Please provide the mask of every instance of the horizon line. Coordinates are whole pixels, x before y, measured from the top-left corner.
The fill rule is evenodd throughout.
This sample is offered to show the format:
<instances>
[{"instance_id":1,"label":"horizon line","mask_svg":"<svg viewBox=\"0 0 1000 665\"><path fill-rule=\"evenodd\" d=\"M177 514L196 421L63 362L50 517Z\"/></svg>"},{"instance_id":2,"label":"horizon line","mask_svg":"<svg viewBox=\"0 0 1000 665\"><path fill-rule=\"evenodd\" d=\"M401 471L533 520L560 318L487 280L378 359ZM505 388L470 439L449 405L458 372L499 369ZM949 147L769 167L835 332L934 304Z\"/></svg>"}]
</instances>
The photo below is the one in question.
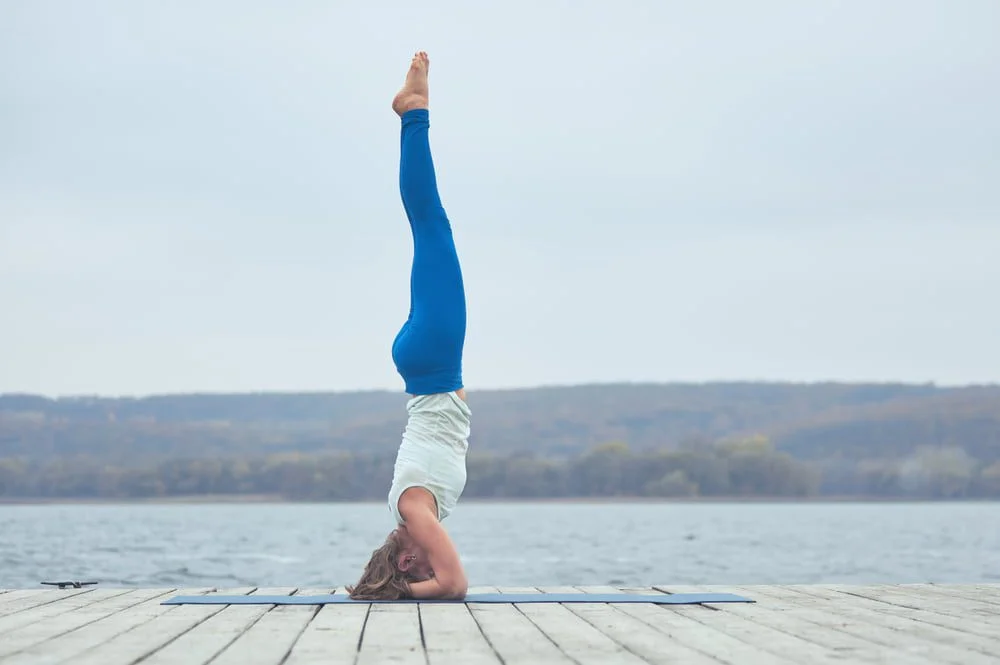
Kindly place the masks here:
<instances>
[{"instance_id":1,"label":"horizon line","mask_svg":"<svg viewBox=\"0 0 1000 665\"><path fill-rule=\"evenodd\" d=\"M641 380L627 380L562 383L546 383L530 385L480 388L465 387L471 393L491 393L598 388L633 387L639 388L737 386L770 386L805 387L828 386L929 388L944 390L955 390L975 388L999 388L1000 383L992 382L944 383L934 381L818 379L807 380L723 379L707 379L698 381L692 380L661 381ZM388 388L316 389L274 389L225 390L199 390L138 393L47 393L23 391L10 391L0 392L0 399L14 397L28 397L52 400L84 400L125 399L140 400L172 397L303 396L334 395L393 394L406 395L405 390Z\"/></svg>"}]
</instances>

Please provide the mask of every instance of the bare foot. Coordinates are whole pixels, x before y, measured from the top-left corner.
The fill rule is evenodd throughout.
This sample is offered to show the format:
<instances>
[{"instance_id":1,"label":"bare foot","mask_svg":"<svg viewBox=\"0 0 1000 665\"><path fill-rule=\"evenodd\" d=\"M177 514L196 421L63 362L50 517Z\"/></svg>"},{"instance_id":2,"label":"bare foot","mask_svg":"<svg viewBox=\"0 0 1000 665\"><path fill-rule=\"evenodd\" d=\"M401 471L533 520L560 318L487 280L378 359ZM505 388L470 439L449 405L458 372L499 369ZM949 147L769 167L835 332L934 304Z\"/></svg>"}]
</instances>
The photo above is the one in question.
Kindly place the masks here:
<instances>
[{"instance_id":1,"label":"bare foot","mask_svg":"<svg viewBox=\"0 0 1000 665\"><path fill-rule=\"evenodd\" d=\"M393 99L392 104L393 110L400 116L413 109L426 109L429 105L429 92L428 81L429 59L426 52L420 51L414 55L403 86Z\"/></svg>"}]
</instances>

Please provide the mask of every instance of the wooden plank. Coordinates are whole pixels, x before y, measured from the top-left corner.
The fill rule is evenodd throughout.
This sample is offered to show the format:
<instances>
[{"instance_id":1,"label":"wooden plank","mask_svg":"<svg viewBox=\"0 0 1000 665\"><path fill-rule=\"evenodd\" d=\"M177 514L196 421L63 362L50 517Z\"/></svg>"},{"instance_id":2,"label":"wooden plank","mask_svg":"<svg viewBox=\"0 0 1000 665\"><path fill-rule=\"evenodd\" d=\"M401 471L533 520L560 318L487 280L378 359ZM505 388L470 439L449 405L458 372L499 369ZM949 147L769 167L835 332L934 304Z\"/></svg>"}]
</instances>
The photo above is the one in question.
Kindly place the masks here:
<instances>
[{"instance_id":1,"label":"wooden plank","mask_svg":"<svg viewBox=\"0 0 1000 665\"><path fill-rule=\"evenodd\" d=\"M644 659L627 649L597 628L569 610L568 605L525 603L516 605L517 609L533 623L570 659L581 665L593 664L638 665L646 663ZM562 589L558 587L536 588L537 592L553 591ZM512 591L504 589L509 593L522 591Z\"/></svg>"},{"instance_id":2,"label":"wooden plank","mask_svg":"<svg viewBox=\"0 0 1000 665\"><path fill-rule=\"evenodd\" d=\"M965 615L954 605L949 605L944 613L936 608L926 608L908 598L877 591L869 593L859 588L856 593L841 594L841 590L818 586L811 589L796 590L802 595L813 598L822 598L830 603L836 611L864 615L892 626L898 630L932 640L936 643L952 644L986 653L1000 651L1000 613L982 613L979 608L973 608Z\"/></svg>"},{"instance_id":3,"label":"wooden plank","mask_svg":"<svg viewBox=\"0 0 1000 665\"><path fill-rule=\"evenodd\" d=\"M469 611L497 659L508 665L525 665L541 662L559 665L569 665L573 663L555 644L512 604L468 603ZM510 588L478 586L469 588L469 594L490 593L512 593ZM523 592L529 593L538 593L537 589L531 587Z\"/></svg>"},{"instance_id":4,"label":"wooden plank","mask_svg":"<svg viewBox=\"0 0 1000 665\"><path fill-rule=\"evenodd\" d=\"M800 663L806 660L820 662L843 662L843 657L830 652L827 648L794 634L785 633L771 626L762 626L733 614L726 615L726 609L731 605L719 603L710 607L701 605L637 606L621 605L621 610L642 619L651 625L670 634L679 641L727 663L763 662L772 663ZM698 585L659 585L644 592L651 593L667 590L672 593L688 593L721 591L722 589ZM643 592L642 590L629 589L633 592Z\"/></svg>"},{"instance_id":5,"label":"wooden plank","mask_svg":"<svg viewBox=\"0 0 1000 665\"><path fill-rule=\"evenodd\" d=\"M86 631L88 640L83 651L73 656L72 665L105 665L123 663L133 663L147 657L226 607L222 605L160 605L160 598L95 624L101 628L100 634L92 630ZM253 587L247 588L220 590L216 592L225 595L242 595L254 591ZM188 592L179 590L174 595L193 595Z\"/></svg>"},{"instance_id":6,"label":"wooden plank","mask_svg":"<svg viewBox=\"0 0 1000 665\"><path fill-rule=\"evenodd\" d=\"M162 596L167 590L136 590L109 595L105 592L99 595L97 591L72 597L61 602L44 605L4 619L18 619L27 614L39 613L37 621L26 623L17 628L5 633L0 641L0 656L7 656L28 650L35 646L121 611L129 609L152 598ZM67 603L73 600L82 600L94 597L95 602L70 608L72 611L45 616L42 612L55 610L63 602Z\"/></svg>"},{"instance_id":7,"label":"wooden plank","mask_svg":"<svg viewBox=\"0 0 1000 665\"><path fill-rule=\"evenodd\" d=\"M460 662L464 665L502 665L502 661L481 629L469 606L465 604L424 604L419 608L427 660L430 665L447 664Z\"/></svg>"},{"instance_id":8,"label":"wooden plank","mask_svg":"<svg viewBox=\"0 0 1000 665\"><path fill-rule=\"evenodd\" d=\"M73 596L85 594L95 591L93 587L84 589L50 590L24 590L20 592L11 592L17 596L7 598L5 602L0 606L0 617L7 616L14 613L52 603L59 602Z\"/></svg>"},{"instance_id":9,"label":"wooden plank","mask_svg":"<svg viewBox=\"0 0 1000 665\"><path fill-rule=\"evenodd\" d=\"M308 624L293 646L284 665L328 665L332 663L353 663L357 657L362 634L371 604L357 604L355 605L324 605Z\"/></svg>"},{"instance_id":10,"label":"wooden plank","mask_svg":"<svg viewBox=\"0 0 1000 665\"><path fill-rule=\"evenodd\" d=\"M865 622L854 617L839 618L831 615L811 615L814 620L810 620L803 612L777 596L770 597L758 587L732 587L730 591L760 598L759 603L752 605L742 605L734 604L721 610L735 614L757 623L798 636L820 645L843 658L850 658L851 662L867 662L884 663L893 655L897 658L905 658L906 663L914 665L936 665L939 661L914 653L904 654L898 650L888 648L876 641L865 638L866 632L860 635L844 628L850 625Z\"/></svg>"},{"instance_id":11,"label":"wooden plank","mask_svg":"<svg viewBox=\"0 0 1000 665\"><path fill-rule=\"evenodd\" d=\"M847 594L819 585L807 587L790 587L784 592L819 598L823 598L838 607L857 607L897 616L906 617L921 623L926 623L992 638L1000 634L1000 613L972 613L964 614L959 611L951 611L933 607L929 608L916 606L908 600L887 598L885 594L854 594Z\"/></svg>"},{"instance_id":12,"label":"wooden plank","mask_svg":"<svg viewBox=\"0 0 1000 665\"><path fill-rule=\"evenodd\" d=\"M18 660L17 665L67 662L116 664L120 662L132 663L151 653L160 646L220 610L222 606L188 606L162 605L163 600L174 595L197 595L216 592L212 589L198 588L169 591L124 611L112 614L48 641L18 656L35 653L35 659ZM253 589L221 589L220 593L243 594ZM3 665L11 665L4 660Z\"/></svg>"},{"instance_id":13,"label":"wooden plank","mask_svg":"<svg viewBox=\"0 0 1000 665\"><path fill-rule=\"evenodd\" d=\"M13 602L17 600L26 598L47 592L51 593L51 590L41 589L15 589L13 590L9 590L2 595L0 595L0 611L5 604Z\"/></svg>"},{"instance_id":14,"label":"wooden plank","mask_svg":"<svg viewBox=\"0 0 1000 665\"><path fill-rule=\"evenodd\" d=\"M1000 611L1000 603L991 602L990 598L974 598L925 589L887 585L856 586L852 585L822 585L828 589L833 589L846 594L862 596L891 603L957 616L967 616L971 614L989 617L996 616Z\"/></svg>"},{"instance_id":15,"label":"wooden plank","mask_svg":"<svg viewBox=\"0 0 1000 665\"><path fill-rule=\"evenodd\" d=\"M47 637L42 641L37 641L2 660L3 665L38 665L42 663L59 663L71 658L127 629L135 623L148 620L148 613L154 608L169 609L158 604L174 590L168 589L143 589L134 591L145 595L147 599L131 606L121 606L122 602L130 596L117 597L105 602L112 604L118 601L114 608L101 607L102 603L83 608L76 613L63 616L39 625L40 636ZM184 593L205 593L209 589L190 589Z\"/></svg>"},{"instance_id":16,"label":"wooden plank","mask_svg":"<svg viewBox=\"0 0 1000 665\"><path fill-rule=\"evenodd\" d=\"M495 604L475 603L468 606L475 621L499 659L507 665L531 665L537 663L557 665L570 665L574 662L534 623L512 604Z\"/></svg>"},{"instance_id":17,"label":"wooden plank","mask_svg":"<svg viewBox=\"0 0 1000 665\"><path fill-rule=\"evenodd\" d=\"M255 622L250 629L244 632L213 661L212 665L244 665L249 662L258 665L281 665L292 649L294 644L318 610L320 606L306 606L278 605L268 611Z\"/></svg>"},{"instance_id":18,"label":"wooden plank","mask_svg":"<svg viewBox=\"0 0 1000 665\"><path fill-rule=\"evenodd\" d=\"M271 604L265 605L238 605L216 606L218 611L154 652L142 661L143 665L197 665L206 663L227 651L230 646L248 631L252 630L258 621L275 606ZM263 595L289 595L295 588L261 588L252 590L250 594ZM186 609L193 606L180 606Z\"/></svg>"},{"instance_id":19,"label":"wooden plank","mask_svg":"<svg viewBox=\"0 0 1000 665\"><path fill-rule=\"evenodd\" d=\"M847 632L880 645L886 650L903 655L959 665L991 662L986 655L977 653L970 643L965 645L939 641L939 637L927 634L934 626L919 623L908 618L896 617L868 609L855 602L844 597L838 601L835 592L829 591L833 598L812 597L787 587L774 589L758 590L758 594L769 596L768 606L784 609L804 620L812 622L832 630Z\"/></svg>"},{"instance_id":20,"label":"wooden plank","mask_svg":"<svg viewBox=\"0 0 1000 665\"><path fill-rule=\"evenodd\" d=\"M942 606L905 595L898 595L875 589L870 591L861 587L848 591L824 585L816 585L808 587L790 587L787 592L813 598L821 598L839 608L862 608L891 615L909 617L916 621L938 625L988 637L996 636L1000 627L1000 612L991 612L976 606L970 602L970 609L963 612L961 604L947 603Z\"/></svg>"},{"instance_id":21,"label":"wooden plank","mask_svg":"<svg viewBox=\"0 0 1000 665\"><path fill-rule=\"evenodd\" d=\"M76 611L85 606L128 593L129 589L120 588L116 589L96 589L84 594L73 595L52 603L45 604L0 617L0 635L10 632L20 627L46 620L71 611ZM0 644L0 655L3 655L3 644Z\"/></svg>"},{"instance_id":22,"label":"wooden plank","mask_svg":"<svg viewBox=\"0 0 1000 665\"><path fill-rule=\"evenodd\" d=\"M669 606L675 613L691 617L704 624L753 646L761 651L783 654L796 660L823 663L843 662L848 657L854 662L885 662L884 650L880 646L851 635L839 634L828 626L821 626L805 621L801 617L784 615L767 606L760 594L731 585L656 585L656 590L674 593L703 593L723 592L740 593L758 601L754 605L720 603L710 604L712 611L706 613L697 606ZM917 661L925 665L927 661Z\"/></svg>"},{"instance_id":23,"label":"wooden plank","mask_svg":"<svg viewBox=\"0 0 1000 665\"><path fill-rule=\"evenodd\" d=\"M426 657L423 645L418 604L370 604L367 618L362 631L356 665L379 664L389 662L405 665L426 663Z\"/></svg>"},{"instance_id":24,"label":"wooden plank","mask_svg":"<svg viewBox=\"0 0 1000 665\"><path fill-rule=\"evenodd\" d=\"M793 663L799 665L802 661L797 659L798 654L793 654L786 658L777 654L772 645L761 645L746 637L746 633L733 635L722 626L705 623L705 617L717 614L710 609L692 607L690 612L679 611L677 607L628 605L621 605L620 610L667 634L677 643L726 663L743 665L748 662L755 662L789 665Z\"/></svg>"},{"instance_id":25,"label":"wooden plank","mask_svg":"<svg viewBox=\"0 0 1000 665\"><path fill-rule=\"evenodd\" d=\"M718 665L721 661L684 645L676 643L668 634L656 629L632 615L621 611L621 605L596 603L587 605L575 604L566 604L567 609L583 619L627 650L654 665L664 665L680 662L693 665ZM621 589L610 586L582 586L578 587L551 588L543 587L543 591L579 592L588 593L625 593Z\"/></svg>"},{"instance_id":26,"label":"wooden plank","mask_svg":"<svg viewBox=\"0 0 1000 665\"><path fill-rule=\"evenodd\" d=\"M498 658L483 635L468 607L464 605L422 605L418 611L417 638L422 628L425 645L420 647L430 662L451 662L457 657L463 662L499 663ZM299 665L325 663L359 653L359 646L370 606L366 604L353 605L329 605L322 607L308 624L290 651L284 665ZM471 587L469 593L484 593L496 591L495 587ZM300 590L301 594L312 594L313 590ZM405 658L412 658L407 648ZM441 615L429 617L428 613ZM369 649L375 648L370 641Z\"/></svg>"},{"instance_id":27,"label":"wooden plank","mask_svg":"<svg viewBox=\"0 0 1000 665\"><path fill-rule=\"evenodd\" d=\"M942 596L972 601L978 603L985 603L998 606L994 608L994 612L1000 612L1000 586L964 584L958 585L946 585L923 583L919 584L881 585L878 588L892 590L899 593L913 594L925 598L929 597Z\"/></svg>"}]
</instances>

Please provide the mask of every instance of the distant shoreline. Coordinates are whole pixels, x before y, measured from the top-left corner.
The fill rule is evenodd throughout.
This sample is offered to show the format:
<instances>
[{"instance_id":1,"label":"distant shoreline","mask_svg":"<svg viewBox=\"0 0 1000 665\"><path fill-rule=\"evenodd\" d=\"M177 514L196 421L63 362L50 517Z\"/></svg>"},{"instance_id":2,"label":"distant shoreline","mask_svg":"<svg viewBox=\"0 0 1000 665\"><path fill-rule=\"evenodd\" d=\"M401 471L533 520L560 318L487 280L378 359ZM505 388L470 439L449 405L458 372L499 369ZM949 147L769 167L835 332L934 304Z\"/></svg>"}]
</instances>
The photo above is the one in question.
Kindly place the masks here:
<instances>
[{"instance_id":1,"label":"distant shoreline","mask_svg":"<svg viewBox=\"0 0 1000 665\"><path fill-rule=\"evenodd\" d=\"M806 504L858 503L879 504L895 503L904 504L949 503L996 503L1000 500L980 497L944 499L913 497L857 496L767 497L742 497L736 496L714 497L619 497L471 497L460 500L466 504L730 504L736 503L771 504L801 503ZM59 497L0 497L0 506L59 505L177 505L224 504L382 504L382 500L336 500L292 499L275 495L223 495L193 495L139 498Z\"/></svg>"}]
</instances>

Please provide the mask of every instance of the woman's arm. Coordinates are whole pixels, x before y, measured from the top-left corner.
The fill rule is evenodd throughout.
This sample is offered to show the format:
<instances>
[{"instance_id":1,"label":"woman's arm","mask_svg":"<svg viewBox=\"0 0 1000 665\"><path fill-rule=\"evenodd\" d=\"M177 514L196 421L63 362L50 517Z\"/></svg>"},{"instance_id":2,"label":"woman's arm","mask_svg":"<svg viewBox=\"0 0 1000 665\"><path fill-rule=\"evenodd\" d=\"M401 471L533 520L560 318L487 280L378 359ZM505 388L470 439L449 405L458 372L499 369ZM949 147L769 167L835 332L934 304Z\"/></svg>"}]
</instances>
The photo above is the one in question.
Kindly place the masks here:
<instances>
[{"instance_id":1,"label":"woman's arm","mask_svg":"<svg viewBox=\"0 0 1000 665\"><path fill-rule=\"evenodd\" d=\"M399 501L399 510L406 523L406 530L415 543L427 553L429 563L434 573L434 577L425 581L409 583L411 592L415 598L434 598L463 599L467 593L468 583L457 549L446 531L437 518L433 498L424 490L427 496L414 495L409 489Z\"/></svg>"},{"instance_id":2,"label":"woman's arm","mask_svg":"<svg viewBox=\"0 0 1000 665\"><path fill-rule=\"evenodd\" d=\"M459 590L454 590L444 587L435 577L426 581L414 582L409 583L410 592L413 598L418 599L447 599L460 600L465 599L467 588L466 586Z\"/></svg>"}]
</instances>

